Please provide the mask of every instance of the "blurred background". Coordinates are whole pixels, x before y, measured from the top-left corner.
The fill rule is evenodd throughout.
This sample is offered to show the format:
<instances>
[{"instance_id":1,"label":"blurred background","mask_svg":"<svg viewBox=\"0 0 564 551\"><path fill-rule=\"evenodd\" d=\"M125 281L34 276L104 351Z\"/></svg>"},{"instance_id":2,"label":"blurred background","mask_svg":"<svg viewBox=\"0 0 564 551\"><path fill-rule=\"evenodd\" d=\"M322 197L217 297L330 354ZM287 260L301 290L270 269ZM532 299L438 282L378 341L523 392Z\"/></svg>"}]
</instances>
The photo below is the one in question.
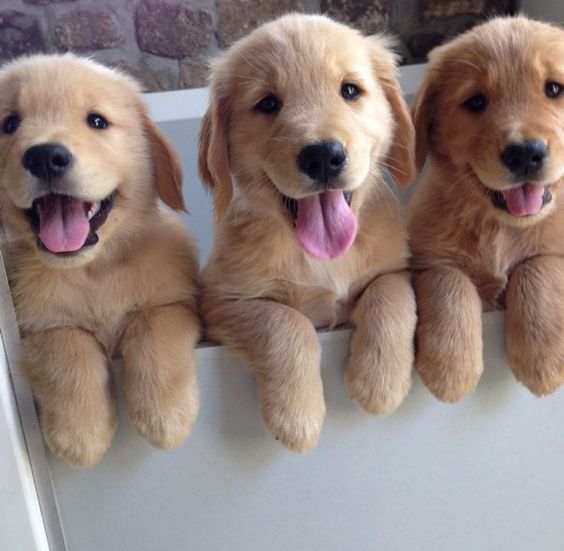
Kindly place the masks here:
<instances>
[{"instance_id":1,"label":"blurred background","mask_svg":"<svg viewBox=\"0 0 564 551\"><path fill-rule=\"evenodd\" d=\"M206 60L262 23L289 11L327 14L368 34L389 31L399 36L403 64L424 62L428 51L446 39L493 15L517 13L523 2L519 0L287 0L270 1L250 0L0 0L0 63L26 53L73 51L90 55L107 64L123 68L142 82L147 91L154 91L201 87L206 85Z\"/></svg>"}]
</instances>

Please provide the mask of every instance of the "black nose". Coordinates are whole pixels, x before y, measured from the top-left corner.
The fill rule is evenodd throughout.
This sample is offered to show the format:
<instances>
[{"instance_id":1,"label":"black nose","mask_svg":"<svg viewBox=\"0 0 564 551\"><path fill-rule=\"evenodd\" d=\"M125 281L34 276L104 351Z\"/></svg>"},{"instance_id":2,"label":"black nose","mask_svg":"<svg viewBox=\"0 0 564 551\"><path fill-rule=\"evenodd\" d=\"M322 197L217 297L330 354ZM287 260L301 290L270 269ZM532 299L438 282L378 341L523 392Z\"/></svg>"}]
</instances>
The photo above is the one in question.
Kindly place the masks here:
<instances>
[{"instance_id":1,"label":"black nose","mask_svg":"<svg viewBox=\"0 0 564 551\"><path fill-rule=\"evenodd\" d=\"M72 155L69 150L60 144L52 143L33 146L26 150L23 156L22 163L25 169L29 171L34 176L41 179L50 179L62 175L70 165L72 160Z\"/></svg>"},{"instance_id":2,"label":"black nose","mask_svg":"<svg viewBox=\"0 0 564 551\"><path fill-rule=\"evenodd\" d=\"M317 183L327 184L333 178L340 174L346 165L347 159L346 151L340 142L333 140L327 140L304 147L300 152L298 156L298 163L299 169Z\"/></svg>"},{"instance_id":3,"label":"black nose","mask_svg":"<svg viewBox=\"0 0 564 551\"><path fill-rule=\"evenodd\" d=\"M548 150L545 144L541 140L533 139L518 143L510 144L501 152L501 160L515 176L522 176L520 177L535 175L542 167L544 160L548 155Z\"/></svg>"}]
</instances>

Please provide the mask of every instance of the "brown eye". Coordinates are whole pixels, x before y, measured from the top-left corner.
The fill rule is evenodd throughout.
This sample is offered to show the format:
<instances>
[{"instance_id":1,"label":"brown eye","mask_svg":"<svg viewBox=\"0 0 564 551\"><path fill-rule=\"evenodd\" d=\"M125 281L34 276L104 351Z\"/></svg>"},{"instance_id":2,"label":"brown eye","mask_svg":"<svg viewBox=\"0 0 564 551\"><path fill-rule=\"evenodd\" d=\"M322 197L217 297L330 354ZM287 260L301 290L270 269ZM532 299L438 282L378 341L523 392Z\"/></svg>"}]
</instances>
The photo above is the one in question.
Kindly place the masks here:
<instances>
[{"instance_id":1,"label":"brown eye","mask_svg":"<svg viewBox=\"0 0 564 551\"><path fill-rule=\"evenodd\" d=\"M109 123L107 119L101 115L97 113L92 113L87 116L87 123L91 128L99 130L105 129L109 127Z\"/></svg>"},{"instance_id":2,"label":"brown eye","mask_svg":"<svg viewBox=\"0 0 564 551\"><path fill-rule=\"evenodd\" d=\"M255 106L255 109L260 112L266 114L271 114L279 112L282 106L280 100L273 94L269 94L261 99Z\"/></svg>"},{"instance_id":3,"label":"brown eye","mask_svg":"<svg viewBox=\"0 0 564 551\"><path fill-rule=\"evenodd\" d=\"M462 105L468 110L475 113L484 111L487 106L487 101L486 97L482 94L477 94L467 99Z\"/></svg>"},{"instance_id":4,"label":"brown eye","mask_svg":"<svg viewBox=\"0 0 564 551\"><path fill-rule=\"evenodd\" d=\"M19 126L21 122L19 115L15 114L11 114L4 119L3 126L3 132L6 134L11 134L15 133Z\"/></svg>"},{"instance_id":5,"label":"brown eye","mask_svg":"<svg viewBox=\"0 0 564 551\"><path fill-rule=\"evenodd\" d=\"M560 84L556 82L552 81L545 83L545 93L547 97L551 98L555 98L561 95L561 94L563 90L563 86Z\"/></svg>"},{"instance_id":6,"label":"brown eye","mask_svg":"<svg viewBox=\"0 0 564 551\"><path fill-rule=\"evenodd\" d=\"M341 96L345 99L349 101L355 100L360 94L360 89L355 85L351 83L344 83L341 88Z\"/></svg>"}]
</instances>

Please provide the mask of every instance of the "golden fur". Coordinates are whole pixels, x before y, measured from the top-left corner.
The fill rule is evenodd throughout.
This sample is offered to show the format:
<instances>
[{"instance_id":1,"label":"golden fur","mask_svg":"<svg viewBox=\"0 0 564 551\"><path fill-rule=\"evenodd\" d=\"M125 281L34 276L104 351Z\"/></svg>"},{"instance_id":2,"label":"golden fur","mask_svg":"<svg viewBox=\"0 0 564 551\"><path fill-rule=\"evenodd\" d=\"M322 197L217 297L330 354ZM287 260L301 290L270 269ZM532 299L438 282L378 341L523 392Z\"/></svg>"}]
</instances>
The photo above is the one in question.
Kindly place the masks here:
<instances>
[{"instance_id":1,"label":"golden fur","mask_svg":"<svg viewBox=\"0 0 564 551\"><path fill-rule=\"evenodd\" d=\"M41 407L43 432L51 449L75 465L86 466L98 461L109 447L116 427L116 408L108 366L114 353L123 355L123 381L129 416L135 428L155 446L167 448L180 444L190 430L199 407L193 364L193 348L200 334L196 309L197 263L193 245L177 215L157 202L157 194L174 209L183 208L180 167L172 147L150 120L136 84L131 79L86 59L66 55L30 57L11 63L0 71L0 122L17 112L22 122L13 134L0 134L0 202L2 222L7 226L11 285L22 336L22 368L30 380ZM89 201L100 201L116 190L117 194L106 222L98 229L99 242L72 255L57 255L38 249L38 238L24 212L32 206L33 200L51 189ZM74 157L71 170L47 186L22 168L22 157L29 146L54 141L69 147ZM101 113L110 120L110 127L104 130L91 129L85 122L89 112Z\"/></svg>"},{"instance_id":2,"label":"golden fur","mask_svg":"<svg viewBox=\"0 0 564 551\"><path fill-rule=\"evenodd\" d=\"M303 451L313 448L318 441L325 413L320 367L320 346L315 329L349 322L355 327L346 374L349 392L367 412L383 413L395 410L410 389L416 304L406 271L409 254L397 200L382 181L382 169L387 165L402 185L411 179L414 171L414 131L396 79L395 59L384 37L363 38L358 32L320 16L289 15L261 27L226 52L212 67L210 106L202 124L199 168L206 184L213 190L216 214L215 245L204 273L202 307L209 336L227 344L257 376L264 421L275 437L292 450ZM309 193L307 178L297 170L296 158L303 145L323 139L337 139L346 145L349 156L345 190L353 190L352 207L360 226L354 243L347 253L330 261L309 257L298 244L282 197L301 198ZM283 100L283 108L274 116L258 113L253 107L268 93L274 93ZM338 92L345 81L355 82L364 91L355 103L347 103Z\"/></svg>"},{"instance_id":3,"label":"golden fur","mask_svg":"<svg viewBox=\"0 0 564 551\"><path fill-rule=\"evenodd\" d=\"M420 169L429 153L430 165L411 200L409 228L415 269L415 286L418 303L417 355L416 367L426 385L440 400L456 401L475 387L483 370L481 311L506 308L506 342L509 361L516 378L537 395L553 392L564 381L564 258L564 203L560 194L564 165L564 96L546 97L545 88L548 82L564 83L564 31L550 25L519 17L497 18L475 28L432 52L426 76L414 104L413 114L417 135L417 159ZM534 179L552 194L552 201L530 216L515 216L493 204L494 191L512 188L511 176L500 155L508 143L537 139L547 146L549 154L540 173ZM487 105L482 112L471 112L462 104L477 92L487 97Z\"/></svg>"}]
</instances>

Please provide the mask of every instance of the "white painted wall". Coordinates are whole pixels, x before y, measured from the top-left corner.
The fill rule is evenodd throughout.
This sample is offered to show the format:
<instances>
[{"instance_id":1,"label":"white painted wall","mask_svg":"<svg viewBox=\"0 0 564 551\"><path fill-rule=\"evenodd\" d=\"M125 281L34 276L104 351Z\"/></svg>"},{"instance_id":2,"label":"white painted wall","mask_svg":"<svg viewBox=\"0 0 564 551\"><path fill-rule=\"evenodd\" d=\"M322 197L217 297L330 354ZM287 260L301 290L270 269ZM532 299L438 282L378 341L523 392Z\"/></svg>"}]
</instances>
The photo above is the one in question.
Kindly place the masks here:
<instances>
[{"instance_id":1,"label":"white painted wall","mask_svg":"<svg viewBox=\"0 0 564 551\"><path fill-rule=\"evenodd\" d=\"M359 410L344 388L343 377L349 334L345 331L322 334L323 376L328 414L319 447L309 455L297 455L281 447L262 426L253 377L222 347L206 347L198 350L198 374L203 407L193 433L180 449L167 453L156 451L130 429L122 408L118 435L112 449L99 465L86 471L73 469L49 455L48 464L68 549L74 551L414 551L467 551L471 549L525 551L561 551L564 547L564 459L564 390L539 401L515 382L504 359L502 315L486 315L486 373L476 392L455 406L438 403L418 381L400 410L387 418L374 418Z\"/></svg>"}]
</instances>

